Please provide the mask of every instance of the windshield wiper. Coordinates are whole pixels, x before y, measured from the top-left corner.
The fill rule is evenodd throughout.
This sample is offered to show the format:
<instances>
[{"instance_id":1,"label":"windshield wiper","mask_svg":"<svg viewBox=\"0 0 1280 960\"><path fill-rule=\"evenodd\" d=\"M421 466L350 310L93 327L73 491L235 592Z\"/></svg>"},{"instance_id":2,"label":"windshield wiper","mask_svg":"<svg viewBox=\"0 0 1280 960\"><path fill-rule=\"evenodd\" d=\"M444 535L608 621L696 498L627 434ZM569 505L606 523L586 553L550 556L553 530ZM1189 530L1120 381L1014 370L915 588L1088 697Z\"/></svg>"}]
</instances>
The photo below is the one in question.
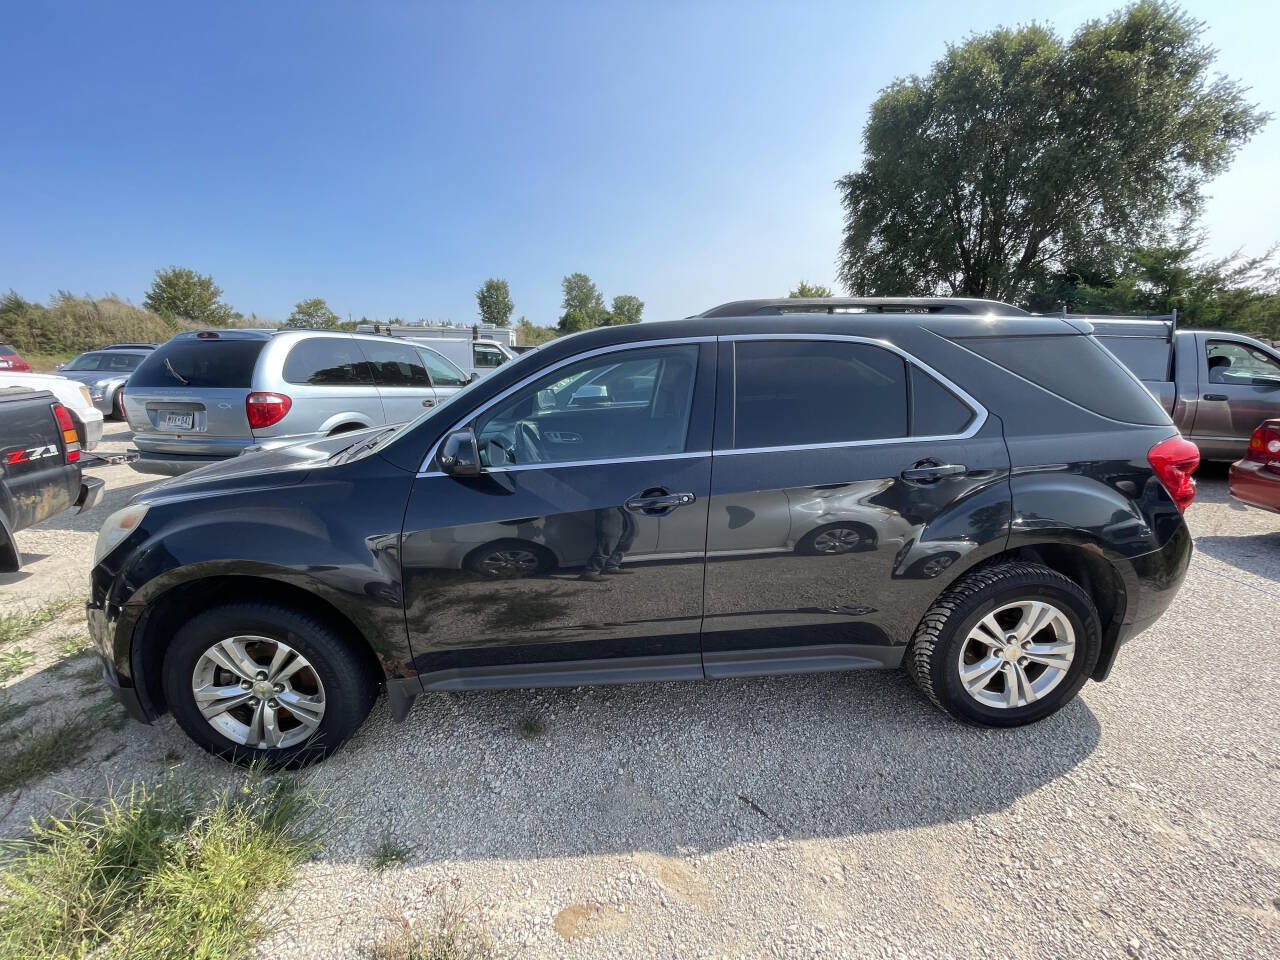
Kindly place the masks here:
<instances>
[{"instance_id":1,"label":"windshield wiper","mask_svg":"<svg viewBox=\"0 0 1280 960\"><path fill-rule=\"evenodd\" d=\"M331 456L330 460L336 462L345 462L375 445L390 432L394 432L398 427L392 426L384 429L362 443L344 448L336 452Z\"/></svg>"}]
</instances>

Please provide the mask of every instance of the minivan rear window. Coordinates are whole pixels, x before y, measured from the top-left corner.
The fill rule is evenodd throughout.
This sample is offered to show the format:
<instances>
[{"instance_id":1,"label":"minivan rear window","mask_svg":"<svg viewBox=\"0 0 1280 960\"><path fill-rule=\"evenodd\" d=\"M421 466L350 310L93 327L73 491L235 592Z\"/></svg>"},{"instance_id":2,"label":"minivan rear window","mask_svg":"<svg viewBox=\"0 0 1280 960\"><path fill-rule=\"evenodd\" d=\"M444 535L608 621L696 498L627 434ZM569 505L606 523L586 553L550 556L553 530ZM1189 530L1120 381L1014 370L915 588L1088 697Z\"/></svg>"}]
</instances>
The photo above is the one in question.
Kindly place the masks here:
<instances>
[{"instance_id":1,"label":"minivan rear window","mask_svg":"<svg viewBox=\"0 0 1280 960\"><path fill-rule=\"evenodd\" d=\"M265 340L235 339L203 340L185 339L170 341L153 351L130 377L129 388L158 388L197 387L208 388L250 388L256 362L265 344Z\"/></svg>"},{"instance_id":2,"label":"minivan rear window","mask_svg":"<svg viewBox=\"0 0 1280 960\"><path fill-rule=\"evenodd\" d=\"M962 341L967 348L1020 377L1087 410L1116 421L1148 425L1165 425L1171 422L1163 409L1133 375L1090 335L1039 335L966 339Z\"/></svg>"}]
</instances>

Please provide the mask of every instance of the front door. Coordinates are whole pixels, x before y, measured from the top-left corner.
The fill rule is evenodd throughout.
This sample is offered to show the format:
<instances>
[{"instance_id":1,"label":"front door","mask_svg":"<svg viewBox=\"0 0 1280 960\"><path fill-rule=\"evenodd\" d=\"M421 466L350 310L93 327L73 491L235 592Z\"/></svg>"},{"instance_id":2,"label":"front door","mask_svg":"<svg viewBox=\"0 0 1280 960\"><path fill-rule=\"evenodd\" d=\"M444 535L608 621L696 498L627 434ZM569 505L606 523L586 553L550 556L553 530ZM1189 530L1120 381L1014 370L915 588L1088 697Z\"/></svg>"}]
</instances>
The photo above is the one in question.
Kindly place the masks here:
<instances>
[{"instance_id":1,"label":"front door","mask_svg":"<svg viewBox=\"0 0 1280 960\"><path fill-rule=\"evenodd\" d=\"M1207 457L1241 457L1253 431L1262 421L1280 415L1280 361L1249 342L1196 333L1197 340L1202 344L1203 356L1200 399L1197 408L1192 435Z\"/></svg>"},{"instance_id":2,"label":"front door","mask_svg":"<svg viewBox=\"0 0 1280 960\"><path fill-rule=\"evenodd\" d=\"M998 422L915 363L882 346L852 337L727 338L721 342L716 448L709 519L703 646L707 677L896 664L902 656L902 643L942 588L951 566L971 551L1003 541L1009 523L1008 456ZM962 521L950 523L942 516L945 507L967 499Z\"/></svg>"},{"instance_id":3,"label":"front door","mask_svg":"<svg viewBox=\"0 0 1280 960\"><path fill-rule=\"evenodd\" d=\"M432 462L416 481L406 514L402 555L408 625L417 668L428 689L701 677L699 637L711 464L710 443L714 401L714 340L613 348L562 364L506 392L467 419L476 432L484 474L470 480L443 475Z\"/></svg>"}]
</instances>

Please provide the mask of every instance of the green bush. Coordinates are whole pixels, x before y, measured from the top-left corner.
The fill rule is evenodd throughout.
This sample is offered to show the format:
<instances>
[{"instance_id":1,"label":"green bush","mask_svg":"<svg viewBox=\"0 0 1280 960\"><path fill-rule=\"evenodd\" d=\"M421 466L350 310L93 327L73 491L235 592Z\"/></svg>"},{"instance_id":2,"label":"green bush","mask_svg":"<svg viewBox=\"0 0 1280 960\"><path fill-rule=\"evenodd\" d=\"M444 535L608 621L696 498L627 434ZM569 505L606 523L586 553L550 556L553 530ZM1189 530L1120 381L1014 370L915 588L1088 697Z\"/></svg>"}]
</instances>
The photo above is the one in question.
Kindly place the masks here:
<instances>
[{"instance_id":1,"label":"green bush","mask_svg":"<svg viewBox=\"0 0 1280 960\"><path fill-rule=\"evenodd\" d=\"M22 354L73 354L121 341L164 342L186 325L168 321L157 314L124 301L112 295L99 298L79 297L63 291L54 296L47 306L27 301L13 290L0 298L0 339Z\"/></svg>"}]
</instances>

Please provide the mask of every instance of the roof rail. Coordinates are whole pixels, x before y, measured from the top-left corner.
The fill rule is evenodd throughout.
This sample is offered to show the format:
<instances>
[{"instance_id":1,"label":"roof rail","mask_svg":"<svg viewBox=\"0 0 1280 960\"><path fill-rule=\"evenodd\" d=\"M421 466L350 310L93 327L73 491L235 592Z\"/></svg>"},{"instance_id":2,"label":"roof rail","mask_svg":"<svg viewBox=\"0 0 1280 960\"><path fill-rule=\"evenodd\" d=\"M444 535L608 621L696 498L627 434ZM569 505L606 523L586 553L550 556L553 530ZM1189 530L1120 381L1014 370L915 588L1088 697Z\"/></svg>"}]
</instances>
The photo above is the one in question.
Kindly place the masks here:
<instances>
[{"instance_id":1,"label":"roof rail","mask_svg":"<svg viewBox=\"0 0 1280 960\"><path fill-rule=\"evenodd\" d=\"M833 298L783 298L735 301L719 305L695 316L702 318L735 317L762 315L779 315L789 313L905 313L1016 316L1031 316L1028 312L1010 304L998 301L972 298L911 297L901 298L877 297L861 297Z\"/></svg>"}]
</instances>

